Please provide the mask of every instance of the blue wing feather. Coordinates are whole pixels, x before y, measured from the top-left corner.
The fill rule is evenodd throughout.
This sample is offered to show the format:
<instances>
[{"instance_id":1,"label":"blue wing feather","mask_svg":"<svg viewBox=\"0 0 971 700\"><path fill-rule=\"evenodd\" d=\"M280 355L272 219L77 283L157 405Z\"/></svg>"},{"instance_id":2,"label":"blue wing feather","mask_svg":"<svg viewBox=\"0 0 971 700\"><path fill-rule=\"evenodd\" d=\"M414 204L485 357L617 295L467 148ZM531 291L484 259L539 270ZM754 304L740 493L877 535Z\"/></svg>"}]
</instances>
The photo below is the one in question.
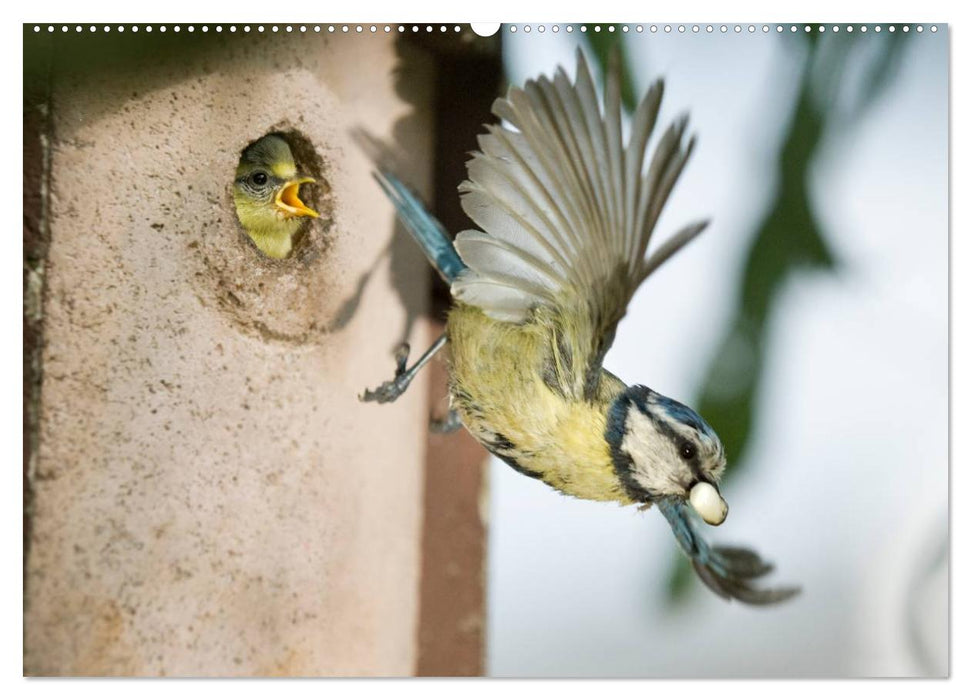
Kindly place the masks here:
<instances>
[{"instance_id":1,"label":"blue wing feather","mask_svg":"<svg viewBox=\"0 0 971 700\"><path fill-rule=\"evenodd\" d=\"M678 498L661 498L656 501L658 508L667 520L682 550L688 555L697 574L712 591L726 599L735 599L751 605L766 605L781 602L795 596L801 590L796 587L786 587L771 589L757 589L750 582L770 572L772 567L751 550L735 547L712 547L697 533L692 525L685 503Z\"/></svg>"},{"instance_id":2,"label":"blue wing feather","mask_svg":"<svg viewBox=\"0 0 971 700\"><path fill-rule=\"evenodd\" d=\"M450 238L441 223L430 214L416 195L393 174L385 171L375 172L375 178L394 205L402 222L444 280L450 283L467 267L458 254Z\"/></svg>"}]
</instances>

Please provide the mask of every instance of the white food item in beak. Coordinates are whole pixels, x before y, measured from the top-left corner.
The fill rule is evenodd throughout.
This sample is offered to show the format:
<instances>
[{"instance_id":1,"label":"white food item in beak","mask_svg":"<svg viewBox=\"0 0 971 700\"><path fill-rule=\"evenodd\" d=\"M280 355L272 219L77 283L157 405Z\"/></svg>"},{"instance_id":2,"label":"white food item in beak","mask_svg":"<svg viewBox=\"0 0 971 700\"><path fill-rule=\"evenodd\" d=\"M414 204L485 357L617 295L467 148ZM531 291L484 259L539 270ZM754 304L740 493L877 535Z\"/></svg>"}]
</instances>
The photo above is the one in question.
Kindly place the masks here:
<instances>
[{"instance_id":1,"label":"white food item in beak","mask_svg":"<svg viewBox=\"0 0 971 700\"><path fill-rule=\"evenodd\" d=\"M699 482L691 489L689 497L690 504L706 523L716 526L721 524L727 516L728 510L727 504L714 486L707 482Z\"/></svg>"}]
</instances>

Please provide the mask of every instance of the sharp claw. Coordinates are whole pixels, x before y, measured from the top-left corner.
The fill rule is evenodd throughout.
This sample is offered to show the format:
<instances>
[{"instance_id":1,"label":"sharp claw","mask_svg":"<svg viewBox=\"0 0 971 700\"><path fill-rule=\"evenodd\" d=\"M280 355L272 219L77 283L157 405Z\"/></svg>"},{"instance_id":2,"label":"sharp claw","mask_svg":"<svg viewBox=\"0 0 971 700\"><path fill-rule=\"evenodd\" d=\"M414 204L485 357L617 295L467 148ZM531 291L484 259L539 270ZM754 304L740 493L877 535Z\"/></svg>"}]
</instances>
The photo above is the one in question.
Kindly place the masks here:
<instances>
[{"instance_id":1,"label":"sharp claw","mask_svg":"<svg viewBox=\"0 0 971 700\"><path fill-rule=\"evenodd\" d=\"M401 375L398 375L394 380L390 380L383 383L375 390L366 389L363 395L358 398L362 401L367 402L388 403L396 400L404 392L407 387L407 383L403 384L399 381Z\"/></svg>"},{"instance_id":2,"label":"sharp claw","mask_svg":"<svg viewBox=\"0 0 971 700\"><path fill-rule=\"evenodd\" d=\"M411 381L407 378L402 381L407 372L407 362L410 351L410 346L407 342L403 342L396 349L394 353L395 365L394 379L383 382L376 390L365 389L364 395L359 395L359 400L363 402L389 403L394 401L402 395Z\"/></svg>"},{"instance_id":3,"label":"sharp claw","mask_svg":"<svg viewBox=\"0 0 971 700\"><path fill-rule=\"evenodd\" d=\"M396 349L394 355L396 366L395 376L396 378L405 373L408 359L410 352L410 344L406 342L402 342Z\"/></svg>"}]
</instances>

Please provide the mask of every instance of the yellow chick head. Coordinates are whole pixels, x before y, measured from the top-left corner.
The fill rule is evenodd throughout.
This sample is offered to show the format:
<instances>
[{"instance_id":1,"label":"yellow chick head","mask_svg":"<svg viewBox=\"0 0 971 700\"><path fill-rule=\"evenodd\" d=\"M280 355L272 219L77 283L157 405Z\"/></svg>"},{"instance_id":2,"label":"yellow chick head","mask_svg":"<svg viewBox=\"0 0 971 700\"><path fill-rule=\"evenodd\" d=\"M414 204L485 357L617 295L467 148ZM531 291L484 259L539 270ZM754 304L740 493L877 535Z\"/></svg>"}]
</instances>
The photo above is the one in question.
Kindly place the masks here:
<instances>
[{"instance_id":1,"label":"yellow chick head","mask_svg":"<svg viewBox=\"0 0 971 700\"><path fill-rule=\"evenodd\" d=\"M302 202L299 196L299 185L316 182L313 178L298 176L291 149L284 139L276 135L268 135L247 147L242 154L236 173L233 191L238 219L261 252L272 258L285 258L292 249L292 238L299 230L304 217L316 218L320 214Z\"/></svg>"}]
</instances>

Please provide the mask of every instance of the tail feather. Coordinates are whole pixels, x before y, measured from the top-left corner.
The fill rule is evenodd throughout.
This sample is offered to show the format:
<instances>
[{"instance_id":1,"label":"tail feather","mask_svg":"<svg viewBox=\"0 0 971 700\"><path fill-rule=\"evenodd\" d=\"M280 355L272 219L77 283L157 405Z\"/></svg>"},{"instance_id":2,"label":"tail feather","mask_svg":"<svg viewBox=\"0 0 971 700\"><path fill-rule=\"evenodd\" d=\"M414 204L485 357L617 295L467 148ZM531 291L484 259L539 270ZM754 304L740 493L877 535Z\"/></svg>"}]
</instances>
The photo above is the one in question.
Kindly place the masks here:
<instances>
[{"instance_id":1,"label":"tail feather","mask_svg":"<svg viewBox=\"0 0 971 700\"><path fill-rule=\"evenodd\" d=\"M467 267L458 254L442 224L430 214L413 192L390 172L380 171L375 173L375 178L394 205L401 220L408 231L420 246L432 264L447 283L451 283Z\"/></svg>"}]
</instances>

